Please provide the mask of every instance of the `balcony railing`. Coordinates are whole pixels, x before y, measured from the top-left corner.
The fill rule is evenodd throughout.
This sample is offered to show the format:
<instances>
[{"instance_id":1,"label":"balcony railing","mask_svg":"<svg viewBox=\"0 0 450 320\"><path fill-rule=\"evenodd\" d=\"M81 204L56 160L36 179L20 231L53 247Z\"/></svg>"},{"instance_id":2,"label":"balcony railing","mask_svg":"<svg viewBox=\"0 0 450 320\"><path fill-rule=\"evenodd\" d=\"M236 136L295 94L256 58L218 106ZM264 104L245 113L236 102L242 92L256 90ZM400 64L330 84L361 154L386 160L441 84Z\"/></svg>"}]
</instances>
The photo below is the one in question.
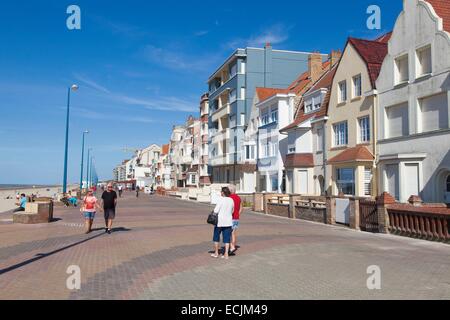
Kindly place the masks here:
<instances>
[{"instance_id":1,"label":"balcony railing","mask_svg":"<svg viewBox=\"0 0 450 320\"><path fill-rule=\"evenodd\" d=\"M228 103L227 103L213 113L211 116L213 122L219 121L219 119L220 119L231 113L231 105Z\"/></svg>"}]
</instances>

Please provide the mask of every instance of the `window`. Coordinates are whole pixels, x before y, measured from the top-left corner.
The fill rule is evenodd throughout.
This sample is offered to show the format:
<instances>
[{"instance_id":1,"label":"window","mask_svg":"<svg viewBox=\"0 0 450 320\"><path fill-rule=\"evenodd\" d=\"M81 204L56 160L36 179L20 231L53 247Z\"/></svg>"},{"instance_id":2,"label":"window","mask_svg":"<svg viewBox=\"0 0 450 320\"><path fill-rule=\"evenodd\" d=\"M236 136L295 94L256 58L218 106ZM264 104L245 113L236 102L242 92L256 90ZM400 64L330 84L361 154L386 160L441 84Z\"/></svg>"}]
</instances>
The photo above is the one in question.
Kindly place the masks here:
<instances>
[{"instance_id":1,"label":"window","mask_svg":"<svg viewBox=\"0 0 450 320\"><path fill-rule=\"evenodd\" d=\"M246 118L244 113L241 113L241 117L240 122L241 120L241 126L244 126L246 121Z\"/></svg>"},{"instance_id":2,"label":"window","mask_svg":"<svg viewBox=\"0 0 450 320\"><path fill-rule=\"evenodd\" d=\"M393 196L398 200L399 200L399 165L397 164L389 164L391 165L386 165L385 170L386 179L387 185L387 192Z\"/></svg>"},{"instance_id":3,"label":"window","mask_svg":"<svg viewBox=\"0 0 450 320\"><path fill-rule=\"evenodd\" d=\"M365 143L370 142L371 138L370 121L370 117L368 116L359 119L360 137L359 136L360 143Z\"/></svg>"},{"instance_id":4,"label":"window","mask_svg":"<svg viewBox=\"0 0 450 320\"><path fill-rule=\"evenodd\" d=\"M278 153L278 142L275 142L271 144L271 151L270 156L272 157L276 157Z\"/></svg>"},{"instance_id":5,"label":"window","mask_svg":"<svg viewBox=\"0 0 450 320\"><path fill-rule=\"evenodd\" d=\"M296 146L294 145L290 145L289 144L288 149L289 154L294 154L296 151Z\"/></svg>"},{"instance_id":6,"label":"window","mask_svg":"<svg viewBox=\"0 0 450 320\"><path fill-rule=\"evenodd\" d=\"M343 146L348 144L348 126L346 121L344 122L339 123L335 125L334 126L335 144L336 148L338 146Z\"/></svg>"},{"instance_id":7,"label":"window","mask_svg":"<svg viewBox=\"0 0 450 320\"><path fill-rule=\"evenodd\" d=\"M338 193L342 193L345 195L355 195L355 188L354 173L354 169L352 168L340 168L342 169L337 169L337 183Z\"/></svg>"},{"instance_id":8,"label":"window","mask_svg":"<svg viewBox=\"0 0 450 320\"><path fill-rule=\"evenodd\" d=\"M251 145L247 145L246 147L245 145L245 159L248 160L254 160L255 158L255 146Z\"/></svg>"},{"instance_id":9,"label":"window","mask_svg":"<svg viewBox=\"0 0 450 320\"><path fill-rule=\"evenodd\" d=\"M312 103L307 105L306 104L305 113L309 113L313 111L313 107Z\"/></svg>"},{"instance_id":10,"label":"window","mask_svg":"<svg viewBox=\"0 0 450 320\"><path fill-rule=\"evenodd\" d=\"M408 136L409 132L408 107L408 103L404 103L399 105L386 108L387 120L387 137L392 138L404 136Z\"/></svg>"},{"instance_id":11,"label":"window","mask_svg":"<svg viewBox=\"0 0 450 320\"><path fill-rule=\"evenodd\" d=\"M231 64L230 71L230 76L231 78L235 76L237 73L237 62L235 62L235 64L234 62L232 66Z\"/></svg>"},{"instance_id":12,"label":"window","mask_svg":"<svg viewBox=\"0 0 450 320\"><path fill-rule=\"evenodd\" d=\"M398 84L409 81L409 62L408 55L405 55L395 59L395 64L396 70L395 75L396 73L396 83Z\"/></svg>"},{"instance_id":13,"label":"window","mask_svg":"<svg viewBox=\"0 0 450 320\"><path fill-rule=\"evenodd\" d=\"M343 81L339 83L339 103L342 103L347 101L347 82L345 81Z\"/></svg>"},{"instance_id":14,"label":"window","mask_svg":"<svg viewBox=\"0 0 450 320\"><path fill-rule=\"evenodd\" d=\"M364 183L364 190L365 196L371 196L372 192L372 182L373 176L371 168L365 168Z\"/></svg>"},{"instance_id":15,"label":"window","mask_svg":"<svg viewBox=\"0 0 450 320\"><path fill-rule=\"evenodd\" d=\"M271 156L270 155L270 143L268 140L266 143L261 146L262 155L261 155L263 158Z\"/></svg>"},{"instance_id":16,"label":"window","mask_svg":"<svg viewBox=\"0 0 450 320\"><path fill-rule=\"evenodd\" d=\"M353 94L354 98L363 96L362 95L362 84L361 75L356 75L358 76L353 77Z\"/></svg>"},{"instance_id":17,"label":"window","mask_svg":"<svg viewBox=\"0 0 450 320\"><path fill-rule=\"evenodd\" d=\"M270 191L274 192L278 191L278 175L272 175L270 179L271 181L271 186L272 190Z\"/></svg>"},{"instance_id":18,"label":"window","mask_svg":"<svg viewBox=\"0 0 450 320\"><path fill-rule=\"evenodd\" d=\"M266 125L270 123L269 114L267 110L265 110L263 114L261 116L261 126L262 126Z\"/></svg>"},{"instance_id":19,"label":"window","mask_svg":"<svg viewBox=\"0 0 450 320\"><path fill-rule=\"evenodd\" d=\"M431 50L431 46L427 46L425 47L420 49L416 51L417 57L417 77L433 73L432 72L432 61Z\"/></svg>"},{"instance_id":20,"label":"window","mask_svg":"<svg viewBox=\"0 0 450 320\"><path fill-rule=\"evenodd\" d=\"M196 184L196 174L195 176L194 174L189 177L191 178L190 181L193 186L194 185Z\"/></svg>"},{"instance_id":21,"label":"window","mask_svg":"<svg viewBox=\"0 0 450 320\"><path fill-rule=\"evenodd\" d=\"M322 152L323 150L323 129L321 128L317 130L317 152Z\"/></svg>"},{"instance_id":22,"label":"window","mask_svg":"<svg viewBox=\"0 0 450 320\"><path fill-rule=\"evenodd\" d=\"M447 192L449 192L450 194L450 174L447 178L446 185L447 183L447 189L446 187Z\"/></svg>"},{"instance_id":23,"label":"window","mask_svg":"<svg viewBox=\"0 0 450 320\"><path fill-rule=\"evenodd\" d=\"M449 128L448 127L448 102L447 93L425 98L419 100L420 109L421 113L421 131L426 132Z\"/></svg>"},{"instance_id":24,"label":"window","mask_svg":"<svg viewBox=\"0 0 450 320\"><path fill-rule=\"evenodd\" d=\"M241 87L240 100L245 100L246 98L246 89L245 87Z\"/></svg>"},{"instance_id":25,"label":"window","mask_svg":"<svg viewBox=\"0 0 450 320\"><path fill-rule=\"evenodd\" d=\"M240 73L243 74L247 73L246 72L246 63L245 61L241 61L241 69Z\"/></svg>"},{"instance_id":26,"label":"window","mask_svg":"<svg viewBox=\"0 0 450 320\"><path fill-rule=\"evenodd\" d=\"M237 100L237 91L236 89L232 89L230 92L229 97L230 103L231 103Z\"/></svg>"},{"instance_id":27,"label":"window","mask_svg":"<svg viewBox=\"0 0 450 320\"><path fill-rule=\"evenodd\" d=\"M276 109L272 109L271 114L271 122L274 123L278 121L278 108L274 108Z\"/></svg>"}]
</instances>

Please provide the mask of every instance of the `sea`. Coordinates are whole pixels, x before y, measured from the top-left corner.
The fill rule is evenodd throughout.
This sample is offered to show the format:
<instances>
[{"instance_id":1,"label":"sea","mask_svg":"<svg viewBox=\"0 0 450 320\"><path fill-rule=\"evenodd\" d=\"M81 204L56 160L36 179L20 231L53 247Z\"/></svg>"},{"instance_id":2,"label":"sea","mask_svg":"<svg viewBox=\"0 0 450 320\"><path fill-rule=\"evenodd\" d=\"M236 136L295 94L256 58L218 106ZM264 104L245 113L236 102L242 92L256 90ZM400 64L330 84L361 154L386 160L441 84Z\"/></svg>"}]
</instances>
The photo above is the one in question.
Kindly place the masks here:
<instances>
[{"instance_id":1,"label":"sea","mask_svg":"<svg viewBox=\"0 0 450 320\"><path fill-rule=\"evenodd\" d=\"M56 185L34 185L16 184L0 184L0 190L4 190L19 189L25 189L40 188L57 187Z\"/></svg>"}]
</instances>

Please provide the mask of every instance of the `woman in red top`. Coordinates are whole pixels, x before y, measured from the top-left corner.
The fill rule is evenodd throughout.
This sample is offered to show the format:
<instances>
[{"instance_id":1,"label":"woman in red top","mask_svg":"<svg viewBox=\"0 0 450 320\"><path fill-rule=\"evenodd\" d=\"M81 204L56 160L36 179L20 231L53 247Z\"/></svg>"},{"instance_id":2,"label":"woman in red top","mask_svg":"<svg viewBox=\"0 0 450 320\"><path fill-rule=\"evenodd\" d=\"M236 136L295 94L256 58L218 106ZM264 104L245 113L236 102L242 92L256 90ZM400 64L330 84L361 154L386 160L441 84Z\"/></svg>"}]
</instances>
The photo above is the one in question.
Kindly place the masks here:
<instances>
[{"instance_id":1,"label":"woman in red top","mask_svg":"<svg viewBox=\"0 0 450 320\"><path fill-rule=\"evenodd\" d=\"M97 198L94 196L94 192L91 188L91 190L89 190L87 195L83 200L83 205L80 210L83 214L85 219L85 222L86 234L88 234L92 231L92 227L95 217L96 211L97 209L101 210L101 207L99 206Z\"/></svg>"}]
</instances>

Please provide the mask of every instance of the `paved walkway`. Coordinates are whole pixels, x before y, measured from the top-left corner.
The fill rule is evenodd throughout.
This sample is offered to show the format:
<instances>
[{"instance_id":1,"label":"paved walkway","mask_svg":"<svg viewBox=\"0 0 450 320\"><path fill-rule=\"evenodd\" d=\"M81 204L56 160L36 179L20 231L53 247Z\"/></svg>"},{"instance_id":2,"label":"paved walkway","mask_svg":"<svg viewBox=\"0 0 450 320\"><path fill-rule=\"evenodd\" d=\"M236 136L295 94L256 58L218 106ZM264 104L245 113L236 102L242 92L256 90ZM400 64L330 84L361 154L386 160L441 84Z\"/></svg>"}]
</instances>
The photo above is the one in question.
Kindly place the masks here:
<instances>
[{"instance_id":1,"label":"paved walkway","mask_svg":"<svg viewBox=\"0 0 450 320\"><path fill-rule=\"evenodd\" d=\"M138 200L128 195L120 203L115 233L108 235L100 230L84 236L81 216L77 209L58 208L55 215L62 220L46 225L25 226L8 223L6 214L0 214L0 299L259 299L450 299L450 246L399 237L356 232L345 228L288 220L249 213L243 216L240 241L241 249L228 261L210 259L212 228L204 222L211 208L200 204L165 198L143 196ZM70 291L66 286L67 268L75 264L81 268L81 290ZM381 290L368 290L367 285L367 268L373 265L381 267ZM103 228L101 215L95 227Z\"/></svg>"}]
</instances>

